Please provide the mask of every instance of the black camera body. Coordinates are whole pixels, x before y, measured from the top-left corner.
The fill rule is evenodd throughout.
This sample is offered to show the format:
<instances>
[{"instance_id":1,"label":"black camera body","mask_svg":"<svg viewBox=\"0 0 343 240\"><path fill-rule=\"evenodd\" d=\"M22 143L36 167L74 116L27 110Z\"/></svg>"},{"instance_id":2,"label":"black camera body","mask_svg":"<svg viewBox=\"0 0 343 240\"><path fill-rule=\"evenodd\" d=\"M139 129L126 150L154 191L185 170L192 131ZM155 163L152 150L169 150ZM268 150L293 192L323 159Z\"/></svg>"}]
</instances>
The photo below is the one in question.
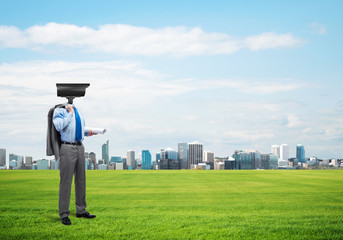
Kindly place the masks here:
<instances>
[{"instance_id":1,"label":"black camera body","mask_svg":"<svg viewBox=\"0 0 343 240\"><path fill-rule=\"evenodd\" d=\"M56 83L57 89L57 96L60 97L65 97L68 99L68 103L71 104L73 104L73 99L76 97L82 97L85 95L86 89L86 88L90 86L90 84L88 83Z\"/></svg>"}]
</instances>

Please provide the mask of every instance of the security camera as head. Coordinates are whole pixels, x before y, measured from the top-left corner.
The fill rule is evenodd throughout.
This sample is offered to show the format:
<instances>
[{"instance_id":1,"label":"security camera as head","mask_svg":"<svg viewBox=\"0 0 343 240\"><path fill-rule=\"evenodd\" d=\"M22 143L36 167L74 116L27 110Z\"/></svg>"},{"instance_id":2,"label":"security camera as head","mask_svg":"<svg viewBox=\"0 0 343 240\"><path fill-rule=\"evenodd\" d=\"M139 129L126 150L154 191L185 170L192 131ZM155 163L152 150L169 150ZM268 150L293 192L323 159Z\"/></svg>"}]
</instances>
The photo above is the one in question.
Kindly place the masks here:
<instances>
[{"instance_id":1,"label":"security camera as head","mask_svg":"<svg viewBox=\"0 0 343 240\"><path fill-rule=\"evenodd\" d=\"M56 83L57 89L57 96L60 97L65 97L69 100L68 101L69 104L73 104L73 99L76 97L83 97L85 94L86 88L91 84L87 83Z\"/></svg>"}]
</instances>

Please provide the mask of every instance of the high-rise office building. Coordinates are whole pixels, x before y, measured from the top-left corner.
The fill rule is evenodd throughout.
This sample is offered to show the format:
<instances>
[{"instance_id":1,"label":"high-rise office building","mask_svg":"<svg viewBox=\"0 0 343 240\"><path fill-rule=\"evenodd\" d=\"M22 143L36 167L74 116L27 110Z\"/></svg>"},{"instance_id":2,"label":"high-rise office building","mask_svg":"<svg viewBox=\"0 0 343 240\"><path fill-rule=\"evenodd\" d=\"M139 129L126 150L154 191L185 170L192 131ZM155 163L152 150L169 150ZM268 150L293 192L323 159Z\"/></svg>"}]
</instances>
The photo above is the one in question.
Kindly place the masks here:
<instances>
[{"instance_id":1,"label":"high-rise office building","mask_svg":"<svg viewBox=\"0 0 343 240\"><path fill-rule=\"evenodd\" d=\"M256 150L236 150L234 154L233 153L233 157L236 161L236 169L261 169L262 167L262 163L261 154Z\"/></svg>"},{"instance_id":2,"label":"high-rise office building","mask_svg":"<svg viewBox=\"0 0 343 240\"><path fill-rule=\"evenodd\" d=\"M135 169L135 151L133 151L129 150L128 152L127 150L127 168L131 170L134 169Z\"/></svg>"},{"instance_id":3,"label":"high-rise office building","mask_svg":"<svg viewBox=\"0 0 343 240\"><path fill-rule=\"evenodd\" d=\"M6 149L0 149L0 166L6 166Z\"/></svg>"},{"instance_id":4,"label":"high-rise office building","mask_svg":"<svg viewBox=\"0 0 343 240\"><path fill-rule=\"evenodd\" d=\"M188 143L188 169L191 169L192 164L193 165L197 165L197 164L202 162L203 160L203 145L200 143L198 142Z\"/></svg>"},{"instance_id":5,"label":"high-rise office building","mask_svg":"<svg viewBox=\"0 0 343 240\"><path fill-rule=\"evenodd\" d=\"M270 169L277 169L278 167L278 161L279 157L277 155L271 154L270 155L269 165L270 163Z\"/></svg>"},{"instance_id":6,"label":"high-rise office building","mask_svg":"<svg viewBox=\"0 0 343 240\"><path fill-rule=\"evenodd\" d=\"M119 156L112 156L110 160L110 163L121 163L122 162L122 158Z\"/></svg>"},{"instance_id":7,"label":"high-rise office building","mask_svg":"<svg viewBox=\"0 0 343 240\"><path fill-rule=\"evenodd\" d=\"M272 145L271 151L273 155L277 155L279 159L280 157L280 146L278 145Z\"/></svg>"},{"instance_id":8,"label":"high-rise office building","mask_svg":"<svg viewBox=\"0 0 343 240\"><path fill-rule=\"evenodd\" d=\"M286 161L288 161L289 155L289 149L287 144L282 144L280 147L280 159Z\"/></svg>"},{"instance_id":9,"label":"high-rise office building","mask_svg":"<svg viewBox=\"0 0 343 240\"><path fill-rule=\"evenodd\" d=\"M105 164L109 164L109 140L107 140L106 143L105 142L102 146L102 158L105 162Z\"/></svg>"},{"instance_id":10,"label":"high-rise office building","mask_svg":"<svg viewBox=\"0 0 343 240\"><path fill-rule=\"evenodd\" d=\"M159 169L163 170L164 169L180 169L180 162L178 159L178 154L174 149L170 148L165 148L167 149L161 149L160 158Z\"/></svg>"},{"instance_id":11,"label":"high-rise office building","mask_svg":"<svg viewBox=\"0 0 343 240\"><path fill-rule=\"evenodd\" d=\"M91 168L90 165L92 162L91 163L92 160L90 158L90 154L88 152L84 152L85 162L85 169L87 170Z\"/></svg>"},{"instance_id":12,"label":"high-rise office building","mask_svg":"<svg viewBox=\"0 0 343 240\"><path fill-rule=\"evenodd\" d=\"M127 169L127 158L125 157L121 157L121 158L123 165L123 169Z\"/></svg>"},{"instance_id":13,"label":"high-rise office building","mask_svg":"<svg viewBox=\"0 0 343 240\"><path fill-rule=\"evenodd\" d=\"M25 168L28 169L32 169L32 161L34 159L30 156L26 156L25 159Z\"/></svg>"},{"instance_id":14,"label":"high-rise office building","mask_svg":"<svg viewBox=\"0 0 343 240\"><path fill-rule=\"evenodd\" d=\"M13 162L14 159L16 161L16 165L15 163L16 166L15 169L20 169L23 162L23 158L25 157L21 156L11 153L10 155L9 153L9 162L12 162L12 166L14 165Z\"/></svg>"},{"instance_id":15,"label":"high-rise office building","mask_svg":"<svg viewBox=\"0 0 343 240\"><path fill-rule=\"evenodd\" d=\"M24 160L25 159L24 156L21 156L20 163L20 169L25 169L25 165Z\"/></svg>"},{"instance_id":16,"label":"high-rise office building","mask_svg":"<svg viewBox=\"0 0 343 240\"><path fill-rule=\"evenodd\" d=\"M96 154L94 152L90 152L89 155L89 160L90 158L89 162L90 168L88 169L94 170L92 169L96 169L96 164L97 166L96 159Z\"/></svg>"},{"instance_id":17,"label":"high-rise office building","mask_svg":"<svg viewBox=\"0 0 343 240\"><path fill-rule=\"evenodd\" d=\"M272 154L261 154L261 158L262 166L263 169L270 169L270 155Z\"/></svg>"},{"instance_id":18,"label":"high-rise office building","mask_svg":"<svg viewBox=\"0 0 343 240\"><path fill-rule=\"evenodd\" d=\"M254 169L262 169L262 166L261 153L260 153L256 150L257 151L250 152L252 156L252 160L253 164L252 167Z\"/></svg>"},{"instance_id":19,"label":"high-rise office building","mask_svg":"<svg viewBox=\"0 0 343 240\"><path fill-rule=\"evenodd\" d=\"M149 150L142 150L141 157L142 155L142 170L151 170L151 166L152 162L151 153L150 154Z\"/></svg>"},{"instance_id":20,"label":"high-rise office building","mask_svg":"<svg viewBox=\"0 0 343 240\"><path fill-rule=\"evenodd\" d=\"M90 159L89 158L85 158L85 170L88 170L89 168L89 161Z\"/></svg>"},{"instance_id":21,"label":"high-rise office building","mask_svg":"<svg viewBox=\"0 0 343 240\"><path fill-rule=\"evenodd\" d=\"M289 149L287 144L284 144L280 145L280 156L279 163L279 167L286 167L288 165L289 153Z\"/></svg>"},{"instance_id":22,"label":"high-rise office building","mask_svg":"<svg viewBox=\"0 0 343 240\"><path fill-rule=\"evenodd\" d=\"M262 168L265 169L277 169L278 167L278 156L274 154L261 154L261 160Z\"/></svg>"},{"instance_id":23,"label":"high-rise office building","mask_svg":"<svg viewBox=\"0 0 343 240\"><path fill-rule=\"evenodd\" d=\"M296 157L298 160L298 162L304 163L306 162L305 155L305 149L303 145L302 144L298 144L296 147Z\"/></svg>"},{"instance_id":24,"label":"high-rise office building","mask_svg":"<svg viewBox=\"0 0 343 240\"><path fill-rule=\"evenodd\" d=\"M188 169L188 143L178 143L178 158L180 162L180 169Z\"/></svg>"},{"instance_id":25,"label":"high-rise office building","mask_svg":"<svg viewBox=\"0 0 343 240\"><path fill-rule=\"evenodd\" d=\"M11 160L9 160L9 169L17 169L18 165L17 166L17 161L13 159Z\"/></svg>"},{"instance_id":26,"label":"high-rise office building","mask_svg":"<svg viewBox=\"0 0 343 240\"><path fill-rule=\"evenodd\" d=\"M237 169L251 169L253 168L252 157L251 159L252 155L246 152L240 151L235 151L234 156L237 165Z\"/></svg>"},{"instance_id":27,"label":"high-rise office building","mask_svg":"<svg viewBox=\"0 0 343 240\"><path fill-rule=\"evenodd\" d=\"M89 158L93 161L96 162L96 154L94 152L90 152L89 154Z\"/></svg>"},{"instance_id":28,"label":"high-rise office building","mask_svg":"<svg viewBox=\"0 0 343 240\"><path fill-rule=\"evenodd\" d=\"M224 160L224 169L227 170L235 169L236 165L236 160L234 158L230 157L231 158L226 158L228 159Z\"/></svg>"},{"instance_id":29,"label":"high-rise office building","mask_svg":"<svg viewBox=\"0 0 343 240\"><path fill-rule=\"evenodd\" d=\"M214 154L213 152L205 151L204 150L203 157L203 162L214 162Z\"/></svg>"},{"instance_id":30,"label":"high-rise office building","mask_svg":"<svg viewBox=\"0 0 343 240\"><path fill-rule=\"evenodd\" d=\"M49 160L43 159L39 160L37 162L37 170L48 170L49 168Z\"/></svg>"}]
</instances>

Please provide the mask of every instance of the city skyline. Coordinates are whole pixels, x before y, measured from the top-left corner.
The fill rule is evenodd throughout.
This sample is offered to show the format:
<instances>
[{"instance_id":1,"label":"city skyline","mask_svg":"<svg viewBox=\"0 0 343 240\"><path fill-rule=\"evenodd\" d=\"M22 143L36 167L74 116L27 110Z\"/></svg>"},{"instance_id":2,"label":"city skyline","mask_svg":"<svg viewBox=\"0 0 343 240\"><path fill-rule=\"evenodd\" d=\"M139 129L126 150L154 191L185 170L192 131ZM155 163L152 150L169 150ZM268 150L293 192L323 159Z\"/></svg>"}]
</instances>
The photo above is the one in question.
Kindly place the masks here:
<instances>
[{"instance_id":1,"label":"city skyline","mask_svg":"<svg viewBox=\"0 0 343 240\"><path fill-rule=\"evenodd\" d=\"M288 143L290 156L296 156L295 145L302 143L306 148L306 155L321 158L342 158L343 148L343 99L340 92L342 86L343 68L341 59L343 54L341 20L342 1L310 1L265 2L255 1L234 2L228 1L174 1L170 2L152 1L100 1L96 3L89 1L27 2L14 0L1 3L0 14L0 93L2 97L0 119L0 147L6 149L8 153L15 153L35 158L45 158L47 114L50 107L67 101L56 96L56 82L90 82L84 98L75 99L74 103L84 115L87 126L107 128L106 134L84 139L85 149L92 149L100 157L102 144L109 139L111 145L110 156L122 155L126 149L144 150L149 149L153 156L161 147L178 149L177 143L199 141L205 145L203 150L213 152L220 156L228 156L237 149L258 149L262 152L269 152L273 144Z\"/></svg>"},{"instance_id":2,"label":"city skyline","mask_svg":"<svg viewBox=\"0 0 343 240\"><path fill-rule=\"evenodd\" d=\"M343 158L319 158L315 155L310 156L306 156L305 146L302 144L297 144L295 147L295 155L289 155L289 146L286 144L276 145L272 145L269 152L263 152L258 149L235 149L232 153L225 155L218 155L213 152L205 150L204 145L198 141L187 143L177 143L178 148L175 151L172 147L162 148L155 154L150 154L150 150L146 149L138 150L129 150L125 151L121 154L110 154L110 141L106 140L102 145L100 154L99 154L92 150L85 149L85 158L87 159L95 165L99 163L108 165L114 162L118 162L118 159L126 159L127 166L131 167L128 169L136 169L138 160L143 165L144 158L148 157L150 165L155 161L165 159L171 159L178 160L181 169L190 169L191 165L206 162L210 159L217 159L230 158L234 157L237 152L256 152L263 155L269 155L278 156L278 160L279 166L287 165L295 159L300 163L305 163L312 158L320 159L324 160L335 159L341 160ZM27 163L28 160L31 166L33 161L38 161L42 160L55 161L55 158L47 157L35 159L31 156L14 153L8 153L6 157L6 149L0 147L0 166L3 166L3 162L5 162L7 168L11 166L10 161L15 159L19 168L22 163ZM147 169L147 163L143 169ZM173 156L170 158L170 153ZM102 156L97 158L96 156Z\"/></svg>"},{"instance_id":3,"label":"city skyline","mask_svg":"<svg viewBox=\"0 0 343 240\"><path fill-rule=\"evenodd\" d=\"M126 156L111 156L110 161L106 161L109 149L109 139L102 146L102 158L97 160L95 152L85 152L85 166L86 170L178 170L183 169L224 170L259 169L309 169L328 168L340 168L342 163L343 159L320 159L315 156L307 158L305 154L305 147L301 144L296 145L296 157L289 157L289 149L287 144L275 145L271 145L271 153L262 153L258 150L248 149L235 150L232 156L215 156L214 152L203 151L203 144L199 142L185 143L178 143L178 151L171 148L162 149L156 154L156 158L152 160L152 156L149 150L142 150L138 154L138 158L135 158L135 151L130 150L126 152ZM59 169L59 160L53 159L41 159L35 160L30 156L25 157L20 155L9 153L9 163L7 169L42 170L55 170ZM3 170L7 166L2 166L6 158L6 149L0 149L0 169Z\"/></svg>"},{"instance_id":4,"label":"city skyline","mask_svg":"<svg viewBox=\"0 0 343 240\"><path fill-rule=\"evenodd\" d=\"M175 143L174 146L161 147L157 148L158 150L154 152L153 151L143 147L142 149L137 148L131 148L130 150L114 151L113 150L111 154L110 140L106 139L98 148L98 151L93 149L89 151L86 145L85 147L85 151L91 153L91 152L98 156L102 156L95 159L96 161L101 160L108 164L111 157L128 157L130 152L130 156L135 160L139 158L139 156L135 157L135 153L139 153L145 149L151 152L153 157L155 153L159 153L161 150L168 149L175 149L172 147L176 146L177 151L179 160L183 158L180 154L180 144L187 144L186 156L189 150L188 147L189 144L201 144L203 149L202 150L203 153L208 152L213 152L215 157L230 157L235 151L240 150L256 150L266 154L273 154L278 155L281 160L289 159L293 157L297 159L299 152L299 147L302 147L301 153L303 158L317 157L323 159L342 159L343 157L333 158L335 157L319 157L315 154L311 155L306 154L304 149L304 145L299 143L294 146L290 148L288 144L274 144L270 146L269 151L261 151L260 149L246 148L238 148L234 149L226 155L220 155L206 148L203 144L198 141L194 141L187 143ZM38 160L41 159L54 159L54 157L47 156L35 158L33 154L26 154L10 152L4 147L0 147L0 154L6 155L6 166L9 167L9 159L8 155L13 154L20 156L33 158ZM285 159L283 159L283 154L280 150L282 146L286 147L287 151ZM155 160L156 158L151 157L152 160Z\"/></svg>"}]
</instances>

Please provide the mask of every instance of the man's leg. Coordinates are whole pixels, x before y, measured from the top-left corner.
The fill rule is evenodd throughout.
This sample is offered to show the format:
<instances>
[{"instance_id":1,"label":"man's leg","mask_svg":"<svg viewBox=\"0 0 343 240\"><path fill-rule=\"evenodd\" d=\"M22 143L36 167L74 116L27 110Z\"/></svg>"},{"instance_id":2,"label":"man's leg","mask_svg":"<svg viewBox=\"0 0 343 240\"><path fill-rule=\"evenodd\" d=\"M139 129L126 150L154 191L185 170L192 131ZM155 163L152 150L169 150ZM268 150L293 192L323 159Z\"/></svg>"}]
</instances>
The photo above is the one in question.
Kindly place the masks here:
<instances>
[{"instance_id":1,"label":"man's leg","mask_svg":"<svg viewBox=\"0 0 343 240\"><path fill-rule=\"evenodd\" d=\"M70 213L69 208L71 189L71 185L74 171L75 165L77 158L77 150L74 146L70 145L63 144L61 145L60 154L60 176L59 199L59 214L61 218L63 218L68 217Z\"/></svg>"},{"instance_id":2,"label":"man's leg","mask_svg":"<svg viewBox=\"0 0 343 240\"><path fill-rule=\"evenodd\" d=\"M77 156L77 161L75 167L75 198L76 210L76 214L82 214L88 212L85 210L86 206L86 185L85 166L84 147L84 145L77 146L78 151Z\"/></svg>"}]
</instances>

